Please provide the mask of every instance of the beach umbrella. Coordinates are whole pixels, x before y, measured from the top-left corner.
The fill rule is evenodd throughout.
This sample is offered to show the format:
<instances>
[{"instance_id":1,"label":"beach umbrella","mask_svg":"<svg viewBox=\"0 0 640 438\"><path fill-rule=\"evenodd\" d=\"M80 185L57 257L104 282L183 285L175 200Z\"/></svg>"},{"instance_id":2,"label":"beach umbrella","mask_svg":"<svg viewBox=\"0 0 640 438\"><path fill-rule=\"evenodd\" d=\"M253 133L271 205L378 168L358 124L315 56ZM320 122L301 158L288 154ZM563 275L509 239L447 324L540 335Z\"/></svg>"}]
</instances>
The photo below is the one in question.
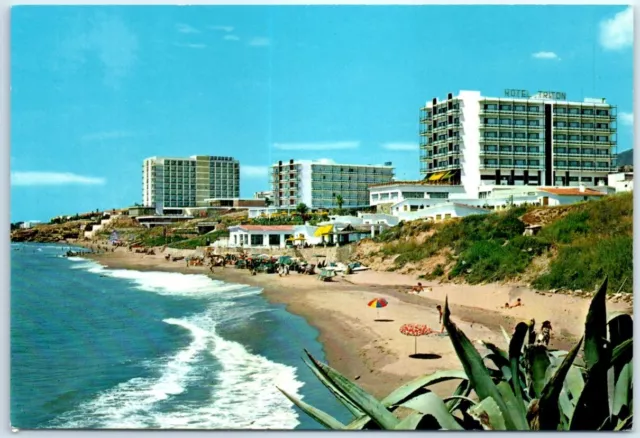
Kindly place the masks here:
<instances>
[{"instance_id":1,"label":"beach umbrella","mask_svg":"<svg viewBox=\"0 0 640 438\"><path fill-rule=\"evenodd\" d=\"M428 326L424 324L419 324L411 323L409 324L405 324L400 327L400 332L404 335L409 336L413 336L415 340L414 343L414 353L417 354L417 337L427 335L433 332Z\"/></svg>"},{"instance_id":2,"label":"beach umbrella","mask_svg":"<svg viewBox=\"0 0 640 438\"><path fill-rule=\"evenodd\" d=\"M377 314L379 318L379 308L383 308L387 306L388 305L388 301L386 299L382 298L375 298L368 303L368 307L377 309Z\"/></svg>"}]
</instances>

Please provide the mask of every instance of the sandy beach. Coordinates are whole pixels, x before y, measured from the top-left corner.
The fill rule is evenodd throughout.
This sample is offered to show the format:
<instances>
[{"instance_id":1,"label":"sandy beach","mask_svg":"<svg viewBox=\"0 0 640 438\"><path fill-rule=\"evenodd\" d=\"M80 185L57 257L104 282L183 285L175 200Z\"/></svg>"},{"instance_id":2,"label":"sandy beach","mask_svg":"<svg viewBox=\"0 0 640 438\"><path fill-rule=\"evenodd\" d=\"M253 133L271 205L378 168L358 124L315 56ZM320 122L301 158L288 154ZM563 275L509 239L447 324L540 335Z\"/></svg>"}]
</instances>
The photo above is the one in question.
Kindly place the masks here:
<instances>
[{"instance_id":1,"label":"sandy beach","mask_svg":"<svg viewBox=\"0 0 640 438\"><path fill-rule=\"evenodd\" d=\"M510 333L517 322L534 318L538 325L545 320L550 320L554 329L551 348L569 349L583 332L585 318L589 304L589 299L557 294L541 294L523 287L504 285L483 285L477 286L421 282L428 288L420 294L408 294L409 288L417 282L410 276L387 272L363 271L347 276L337 275L332 282L321 282L314 276L293 273L285 278L274 274L259 274L252 277L248 271L230 267L216 268L212 275L207 267L186 267L184 262L167 262L161 253L150 255L132 253L120 247L114 252L87 256L109 268L176 272L207 275L218 280L261 287L264 295L271 302L284 304L288 311L303 317L320 332L319 340L323 344L329 364L377 397L383 397L395 388L418 376L444 369L461 369L447 335L431 335L418 338L417 343L418 358L410 357L414 352L414 339L400 334L399 327L406 323L422 323L439 330L437 304L444 305L445 297L449 299L453 319L472 341L485 340L506 348L506 342L500 330L501 325ZM366 306L368 301L377 297L388 299L389 305L377 311ZM608 303L608 311L631 311L628 305L621 303ZM524 307L509 309L502 308L505 302L512 302L521 297ZM435 391L444 394L450 393L455 384L441 384Z\"/></svg>"}]
</instances>

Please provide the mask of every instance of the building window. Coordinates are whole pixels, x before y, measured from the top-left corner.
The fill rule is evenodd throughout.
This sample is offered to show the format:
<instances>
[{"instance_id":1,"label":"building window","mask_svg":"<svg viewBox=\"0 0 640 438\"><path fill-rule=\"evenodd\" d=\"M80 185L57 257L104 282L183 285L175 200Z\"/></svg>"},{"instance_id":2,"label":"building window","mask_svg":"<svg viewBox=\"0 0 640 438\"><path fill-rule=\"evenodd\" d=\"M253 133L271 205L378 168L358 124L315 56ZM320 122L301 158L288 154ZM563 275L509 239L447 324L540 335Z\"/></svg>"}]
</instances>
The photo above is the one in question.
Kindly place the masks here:
<instances>
[{"instance_id":1,"label":"building window","mask_svg":"<svg viewBox=\"0 0 640 438\"><path fill-rule=\"evenodd\" d=\"M536 140L540 138L539 135L539 133L528 133L528 139L534 139Z\"/></svg>"},{"instance_id":2,"label":"building window","mask_svg":"<svg viewBox=\"0 0 640 438\"><path fill-rule=\"evenodd\" d=\"M519 126L525 126L526 123L524 119L515 119L514 121L514 125Z\"/></svg>"},{"instance_id":3,"label":"building window","mask_svg":"<svg viewBox=\"0 0 640 438\"><path fill-rule=\"evenodd\" d=\"M523 112L527 111L524 105L515 105L514 107L514 111Z\"/></svg>"},{"instance_id":4,"label":"building window","mask_svg":"<svg viewBox=\"0 0 640 438\"><path fill-rule=\"evenodd\" d=\"M500 165L503 166L511 166L512 164L512 160L510 159L500 159Z\"/></svg>"},{"instance_id":5,"label":"building window","mask_svg":"<svg viewBox=\"0 0 640 438\"><path fill-rule=\"evenodd\" d=\"M503 104L501 105L500 106L500 110L503 111L510 111L512 110L512 106L511 105Z\"/></svg>"},{"instance_id":6,"label":"building window","mask_svg":"<svg viewBox=\"0 0 640 438\"><path fill-rule=\"evenodd\" d=\"M555 113L558 114L566 114L566 108L562 107L556 107L555 109Z\"/></svg>"},{"instance_id":7,"label":"building window","mask_svg":"<svg viewBox=\"0 0 640 438\"><path fill-rule=\"evenodd\" d=\"M251 245L254 246L259 246L263 245L264 240L263 237L265 236L261 235L251 235Z\"/></svg>"},{"instance_id":8,"label":"building window","mask_svg":"<svg viewBox=\"0 0 640 438\"><path fill-rule=\"evenodd\" d=\"M528 109L529 112L534 112L536 113L540 111L540 108L537 106L529 106Z\"/></svg>"},{"instance_id":9,"label":"building window","mask_svg":"<svg viewBox=\"0 0 640 438\"><path fill-rule=\"evenodd\" d=\"M596 110L596 114L602 116L607 116L609 114L607 110Z\"/></svg>"},{"instance_id":10,"label":"building window","mask_svg":"<svg viewBox=\"0 0 640 438\"><path fill-rule=\"evenodd\" d=\"M280 244L280 237L282 237L278 234L271 234L268 236L269 240L269 246L279 246Z\"/></svg>"},{"instance_id":11,"label":"building window","mask_svg":"<svg viewBox=\"0 0 640 438\"><path fill-rule=\"evenodd\" d=\"M379 194L372 194L372 200L377 201L379 198Z\"/></svg>"},{"instance_id":12,"label":"building window","mask_svg":"<svg viewBox=\"0 0 640 438\"><path fill-rule=\"evenodd\" d=\"M512 137L512 133L510 132L500 132L500 138L510 138Z\"/></svg>"},{"instance_id":13,"label":"building window","mask_svg":"<svg viewBox=\"0 0 640 438\"><path fill-rule=\"evenodd\" d=\"M497 105L495 104L485 104L484 107L485 110L495 110L497 109Z\"/></svg>"},{"instance_id":14,"label":"building window","mask_svg":"<svg viewBox=\"0 0 640 438\"><path fill-rule=\"evenodd\" d=\"M583 115L593 115L593 109L583 109L582 112Z\"/></svg>"},{"instance_id":15,"label":"building window","mask_svg":"<svg viewBox=\"0 0 640 438\"><path fill-rule=\"evenodd\" d=\"M578 141L580 140L580 136L578 135L570 135L569 138L570 141Z\"/></svg>"},{"instance_id":16,"label":"building window","mask_svg":"<svg viewBox=\"0 0 640 438\"><path fill-rule=\"evenodd\" d=\"M503 125L511 125L512 123L511 119L500 119L500 124Z\"/></svg>"},{"instance_id":17,"label":"building window","mask_svg":"<svg viewBox=\"0 0 640 438\"><path fill-rule=\"evenodd\" d=\"M500 146L500 152L510 152L512 151L512 147L510 146L506 146Z\"/></svg>"},{"instance_id":18,"label":"building window","mask_svg":"<svg viewBox=\"0 0 640 438\"><path fill-rule=\"evenodd\" d=\"M424 192L402 192L402 195L404 199L424 199Z\"/></svg>"},{"instance_id":19,"label":"building window","mask_svg":"<svg viewBox=\"0 0 640 438\"><path fill-rule=\"evenodd\" d=\"M568 111L569 114L574 114L572 115L579 114L579 109L577 108L569 108Z\"/></svg>"},{"instance_id":20,"label":"building window","mask_svg":"<svg viewBox=\"0 0 640 438\"><path fill-rule=\"evenodd\" d=\"M485 137L488 138L497 138L497 132L485 132Z\"/></svg>"},{"instance_id":21,"label":"building window","mask_svg":"<svg viewBox=\"0 0 640 438\"><path fill-rule=\"evenodd\" d=\"M529 153L539 153L539 147L537 146L530 146L527 148Z\"/></svg>"},{"instance_id":22,"label":"building window","mask_svg":"<svg viewBox=\"0 0 640 438\"><path fill-rule=\"evenodd\" d=\"M490 152L494 152L498 150L498 149L497 145L489 145L485 146L485 151Z\"/></svg>"},{"instance_id":23,"label":"building window","mask_svg":"<svg viewBox=\"0 0 640 438\"><path fill-rule=\"evenodd\" d=\"M427 194L430 199L447 199L448 197L448 192L428 192Z\"/></svg>"},{"instance_id":24,"label":"building window","mask_svg":"<svg viewBox=\"0 0 640 438\"><path fill-rule=\"evenodd\" d=\"M490 125L496 125L497 123L497 119L493 118L485 118L485 124Z\"/></svg>"},{"instance_id":25,"label":"building window","mask_svg":"<svg viewBox=\"0 0 640 438\"><path fill-rule=\"evenodd\" d=\"M522 145L518 145L514 147L514 151L517 152L526 152L526 147Z\"/></svg>"},{"instance_id":26,"label":"building window","mask_svg":"<svg viewBox=\"0 0 640 438\"><path fill-rule=\"evenodd\" d=\"M583 128L590 129L594 128L594 124L592 123L583 123Z\"/></svg>"},{"instance_id":27,"label":"building window","mask_svg":"<svg viewBox=\"0 0 640 438\"><path fill-rule=\"evenodd\" d=\"M513 161L516 166L522 166L526 165L526 161L522 159L517 159Z\"/></svg>"},{"instance_id":28,"label":"building window","mask_svg":"<svg viewBox=\"0 0 640 438\"><path fill-rule=\"evenodd\" d=\"M538 160L529 160L528 164L531 166L538 166L540 165L540 161Z\"/></svg>"},{"instance_id":29,"label":"building window","mask_svg":"<svg viewBox=\"0 0 640 438\"><path fill-rule=\"evenodd\" d=\"M566 122L562 121L555 121L554 120L553 125L557 127L562 128L566 127Z\"/></svg>"},{"instance_id":30,"label":"building window","mask_svg":"<svg viewBox=\"0 0 640 438\"><path fill-rule=\"evenodd\" d=\"M525 133L523 132L515 132L514 134L514 138L520 139L524 139L525 137Z\"/></svg>"},{"instance_id":31,"label":"building window","mask_svg":"<svg viewBox=\"0 0 640 438\"><path fill-rule=\"evenodd\" d=\"M597 139L598 142L606 142L608 141L608 137L606 136L598 136Z\"/></svg>"},{"instance_id":32,"label":"building window","mask_svg":"<svg viewBox=\"0 0 640 438\"><path fill-rule=\"evenodd\" d=\"M593 142L594 140L594 136L592 135L585 135L582 137L583 141Z\"/></svg>"}]
</instances>

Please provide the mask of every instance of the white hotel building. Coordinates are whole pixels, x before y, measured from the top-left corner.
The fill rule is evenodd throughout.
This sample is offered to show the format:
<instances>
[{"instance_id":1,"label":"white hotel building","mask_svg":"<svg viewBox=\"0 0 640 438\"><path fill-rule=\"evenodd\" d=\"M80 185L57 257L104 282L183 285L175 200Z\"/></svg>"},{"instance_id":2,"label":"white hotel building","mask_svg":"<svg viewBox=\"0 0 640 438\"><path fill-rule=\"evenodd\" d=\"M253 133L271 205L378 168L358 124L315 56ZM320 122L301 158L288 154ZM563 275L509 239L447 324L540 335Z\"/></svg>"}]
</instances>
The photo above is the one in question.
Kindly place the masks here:
<instances>
[{"instance_id":1,"label":"white hotel building","mask_svg":"<svg viewBox=\"0 0 640 438\"><path fill-rule=\"evenodd\" d=\"M369 206L369 186L393 181L394 169L391 162L380 165L364 165L340 164L300 160L296 162L292 159L287 162L280 161L270 167L270 183L273 195L273 206L281 208L295 208L296 204L303 203L312 209L337 207L336 199L339 194L343 200L342 208L363 208Z\"/></svg>"},{"instance_id":2,"label":"white hotel building","mask_svg":"<svg viewBox=\"0 0 640 438\"><path fill-rule=\"evenodd\" d=\"M606 184L608 174L616 169L616 108L602 99L586 99L582 102L563 101L564 93L544 92L530 97L525 90L505 90L505 97L484 97L477 91L462 91L456 96L450 93L445 101L434 99L421 109L420 124L421 173L431 182L461 184L470 197L477 197L481 185L593 186Z\"/></svg>"},{"instance_id":3,"label":"white hotel building","mask_svg":"<svg viewBox=\"0 0 640 438\"><path fill-rule=\"evenodd\" d=\"M239 198L240 186L239 162L231 157L205 156L193 156L186 158L153 157L144 159L142 169L142 192L144 206L153 207L160 204L164 207L186 207L207 206L207 199L224 199Z\"/></svg>"},{"instance_id":4,"label":"white hotel building","mask_svg":"<svg viewBox=\"0 0 640 438\"><path fill-rule=\"evenodd\" d=\"M445 203L462 203L468 205L497 205L514 198L529 202L554 202L538 192L544 187L574 187L598 188L598 194L590 190L579 192L577 198L597 196L607 183L608 175L616 170L616 108L602 99L586 99L582 102L567 101L565 93L541 92L531 96L526 90L505 90L504 97L485 97L478 91L461 91L455 96L450 92L445 101L431 100L420 110L420 156L422 181L378 185L370 188L370 203L381 211L393 213L428 208ZM551 194L568 200L570 196L568 190L566 195Z\"/></svg>"}]
</instances>

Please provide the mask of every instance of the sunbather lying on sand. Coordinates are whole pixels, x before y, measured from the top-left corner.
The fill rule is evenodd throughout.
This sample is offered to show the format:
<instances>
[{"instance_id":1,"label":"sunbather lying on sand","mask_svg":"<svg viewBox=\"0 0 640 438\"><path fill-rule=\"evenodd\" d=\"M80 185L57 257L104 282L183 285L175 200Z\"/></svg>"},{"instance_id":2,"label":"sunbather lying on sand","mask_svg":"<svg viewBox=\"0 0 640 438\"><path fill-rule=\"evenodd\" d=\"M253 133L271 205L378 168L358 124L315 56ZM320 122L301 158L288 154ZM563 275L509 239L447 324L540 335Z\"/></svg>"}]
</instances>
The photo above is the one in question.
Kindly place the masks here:
<instances>
[{"instance_id":1,"label":"sunbather lying on sand","mask_svg":"<svg viewBox=\"0 0 640 438\"><path fill-rule=\"evenodd\" d=\"M420 282L416 284L418 285L417 286L413 286L411 290L411 292L421 292L425 290Z\"/></svg>"},{"instance_id":2,"label":"sunbather lying on sand","mask_svg":"<svg viewBox=\"0 0 640 438\"><path fill-rule=\"evenodd\" d=\"M506 304L505 302L504 308L512 308L524 306L524 305L521 300L521 298L518 298L515 303L511 305L507 302Z\"/></svg>"}]
</instances>

